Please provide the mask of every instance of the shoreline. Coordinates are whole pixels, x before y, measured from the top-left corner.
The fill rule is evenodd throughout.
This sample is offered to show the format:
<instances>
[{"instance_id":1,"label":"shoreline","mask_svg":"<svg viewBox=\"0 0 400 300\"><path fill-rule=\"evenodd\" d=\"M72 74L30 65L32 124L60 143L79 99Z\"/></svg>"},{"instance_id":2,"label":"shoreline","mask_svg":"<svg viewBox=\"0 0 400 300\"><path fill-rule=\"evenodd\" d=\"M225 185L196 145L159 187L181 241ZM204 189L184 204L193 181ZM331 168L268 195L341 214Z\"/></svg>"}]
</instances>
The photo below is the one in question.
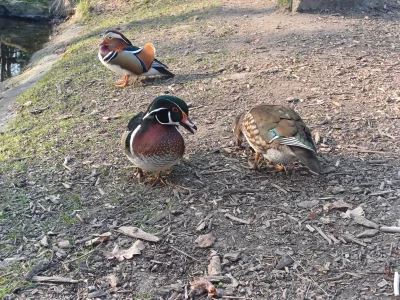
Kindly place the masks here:
<instances>
[{"instance_id":1,"label":"shoreline","mask_svg":"<svg viewBox=\"0 0 400 300\"><path fill-rule=\"evenodd\" d=\"M26 69L20 74L5 81L0 84L0 133L7 131L7 124L15 118L17 107L14 105L17 98L26 91L34 86L52 67L60 59L63 52L65 52L67 46L70 40L79 35L83 26L78 24L74 24L71 20L56 26L53 26L50 40L46 43L42 49L34 53Z\"/></svg>"}]
</instances>

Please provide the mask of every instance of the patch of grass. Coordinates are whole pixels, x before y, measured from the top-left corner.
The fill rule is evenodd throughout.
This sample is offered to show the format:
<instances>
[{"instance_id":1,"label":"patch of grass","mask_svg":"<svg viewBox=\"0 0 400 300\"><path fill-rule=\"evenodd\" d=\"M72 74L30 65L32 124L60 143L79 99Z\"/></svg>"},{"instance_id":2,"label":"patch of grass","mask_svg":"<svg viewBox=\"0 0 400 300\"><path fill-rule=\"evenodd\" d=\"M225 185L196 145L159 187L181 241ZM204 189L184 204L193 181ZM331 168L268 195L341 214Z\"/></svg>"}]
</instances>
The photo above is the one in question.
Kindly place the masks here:
<instances>
[{"instance_id":1,"label":"patch of grass","mask_svg":"<svg viewBox=\"0 0 400 300\"><path fill-rule=\"evenodd\" d=\"M75 225L77 222L76 218L71 216L70 214L62 214L59 219L60 219L61 222L66 225Z\"/></svg>"},{"instance_id":2,"label":"patch of grass","mask_svg":"<svg viewBox=\"0 0 400 300\"><path fill-rule=\"evenodd\" d=\"M292 0L278 0L278 5L283 8L289 10L291 9L292 5Z\"/></svg>"}]
</instances>

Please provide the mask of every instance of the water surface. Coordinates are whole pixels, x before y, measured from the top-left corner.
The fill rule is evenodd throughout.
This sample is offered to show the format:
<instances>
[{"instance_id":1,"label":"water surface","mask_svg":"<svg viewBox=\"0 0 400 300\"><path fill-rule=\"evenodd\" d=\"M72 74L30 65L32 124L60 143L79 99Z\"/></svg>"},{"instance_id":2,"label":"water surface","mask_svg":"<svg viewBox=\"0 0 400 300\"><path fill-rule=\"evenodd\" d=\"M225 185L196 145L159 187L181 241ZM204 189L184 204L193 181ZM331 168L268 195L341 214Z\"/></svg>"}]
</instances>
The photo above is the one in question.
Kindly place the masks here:
<instances>
[{"instance_id":1,"label":"water surface","mask_svg":"<svg viewBox=\"0 0 400 300\"><path fill-rule=\"evenodd\" d=\"M41 49L45 43L49 40L50 32L50 27L47 23L10 19L4 19L0 18L0 61L1 65L0 70L0 82L17 75L21 73L28 63L33 53Z\"/></svg>"}]
</instances>

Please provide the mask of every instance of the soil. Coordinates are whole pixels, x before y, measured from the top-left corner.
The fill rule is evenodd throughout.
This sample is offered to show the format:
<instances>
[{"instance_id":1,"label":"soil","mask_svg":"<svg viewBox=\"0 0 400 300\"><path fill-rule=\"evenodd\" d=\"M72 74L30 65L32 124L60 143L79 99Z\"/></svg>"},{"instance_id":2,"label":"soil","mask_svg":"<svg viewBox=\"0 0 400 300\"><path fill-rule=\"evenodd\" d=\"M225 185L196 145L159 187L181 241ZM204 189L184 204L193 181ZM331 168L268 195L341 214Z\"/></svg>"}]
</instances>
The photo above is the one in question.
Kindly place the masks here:
<instances>
[{"instance_id":1,"label":"soil","mask_svg":"<svg viewBox=\"0 0 400 300\"><path fill-rule=\"evenodd\" d=\"M46 282L16 290L4 299L207 299L206 294L190 290L190 281L206 275L212 248L221 260L221 278L205 277L216 285L219 297L227 299L385 299L393 294L393 272L399 268L399 233L384 233L379 226L400 226L400 132L400 24L398 11L350 12L331 14L288 14L275 10L275 2L234 0L215 8L205 17L192 17L198 31L190 32L184 24L160 31L153 28L141 42L152 39L163 45L162 52L177 51L183 59L169 64L176 78L148 80L145 88L129 87L113 95L104 106L109 117L123 110L143 110L154 97L165 92L180 96L190 104L190 117L199 129L194 136L184 133L187 148L184 162L174 167L166 177L168 185L137 184L132 178L134 170L120 150L118 145L121 132L107 132L107 122L98 124L90 130L103 137L116 139L114 147L89 153L83 149L63 161L42 163L46 165L58 163L56 169L30 169L28 175L22 172L12 184L0 176L0 190L11 192L20 189L27 190L25 209L17 211L18 203L10 203L3 212L13 216L0 225L1 244L9 250L0 254L0 259L23 260L26 273L36 265L35 275L73 278L77 283L52 283ZM230 125L237 114L261 103L289 105L300 114L313 132L325 174L318 176L310 174L297 164L290 166L288 173L273 173L266 165L260 170L250 169L253 152L235 147ZM137 226L161 239L157 242L145 242L141 254L122 261L106 259L102 251L111 251L116 243L122 249L128 249L136 239L119 233L120 226ZM84 242L104 232L112 232L109 241L88 248ZM209 247L201 248L195 241L199 235L210 233L217 239ZM94 81L83 93L91 94L91 89L112 90L108 83ZM363 218L344 215L349 207L363 211ZM23 223L23 234L11 239L9 232ZM109 279L110 274L116 277L117 283ZM30 181L28 176L36 176L36 181ZM161 42L161 37L171 37Z\"/></svg>"}]
</instances>

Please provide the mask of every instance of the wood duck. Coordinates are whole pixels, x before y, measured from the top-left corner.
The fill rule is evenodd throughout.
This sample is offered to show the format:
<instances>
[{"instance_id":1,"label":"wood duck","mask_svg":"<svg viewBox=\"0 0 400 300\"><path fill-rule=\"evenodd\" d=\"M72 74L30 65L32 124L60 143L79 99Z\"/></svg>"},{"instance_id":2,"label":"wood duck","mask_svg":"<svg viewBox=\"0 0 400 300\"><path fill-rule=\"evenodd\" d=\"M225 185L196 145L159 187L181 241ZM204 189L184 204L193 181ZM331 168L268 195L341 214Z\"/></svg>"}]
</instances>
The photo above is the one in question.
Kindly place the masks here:
<instances>
[{"instance_id":1,"label":"wood duck","mask_svg":"<svg viewBox=\"0 0 400 300\"><path fill-rule=\"evenodd\" d=\"M244 137L256 153L255 160L257 165L261 154L269 161L278 164L275 168L276 171L287 170L282 164L289 164L297 159L308 167L312 171L316 173L321 173L321 166L316 156L317 150L310 131L297 113L293 109L279 105L260 105L252 108L250 111L238 115L233 123L233 131L239 147Z\"/></svg>"},{"instance_id":2,"label":"wood duck","mask_svg":"<svg viewBox=\"0 0 400 300\"><path fill-rule=\"evenodd\" d=\"M122 150L131 162L137 167L139 180L143 177L143 171L159 172L155 179L163 182L161 178L161 171L169 169L180 161L185 151L185 145L184 140L178 128L179 124L193 134L197 127L193 124L189 118L189 113L187 104L179 98L167 95L162 95L153 100L145 113L141 112L132 118L128 124L128 130L123 135L121 141Z\"/></svg>"},{"instance_id":3,"label":"wood duck","mask_svg":"<svg viewBox=\"0 0 400 300\"><path fill-rule=\"evenodd\" d=\"M120 87L124 87L128 85L129 77L133 76L137 77L142 76L161 75L167 77L174 77L174 74L167 70L167 66L156 59L155 58L155 49L152 43L146 43L144 47L140 48L135 46L120 32L113 30L107 30L103 37L103 41L99 43L100 49L99 47L98 56L100 60L106 67L115 72L124 76L122 80L115 82L115 86Z\"/></svg>"}]
</instances>

